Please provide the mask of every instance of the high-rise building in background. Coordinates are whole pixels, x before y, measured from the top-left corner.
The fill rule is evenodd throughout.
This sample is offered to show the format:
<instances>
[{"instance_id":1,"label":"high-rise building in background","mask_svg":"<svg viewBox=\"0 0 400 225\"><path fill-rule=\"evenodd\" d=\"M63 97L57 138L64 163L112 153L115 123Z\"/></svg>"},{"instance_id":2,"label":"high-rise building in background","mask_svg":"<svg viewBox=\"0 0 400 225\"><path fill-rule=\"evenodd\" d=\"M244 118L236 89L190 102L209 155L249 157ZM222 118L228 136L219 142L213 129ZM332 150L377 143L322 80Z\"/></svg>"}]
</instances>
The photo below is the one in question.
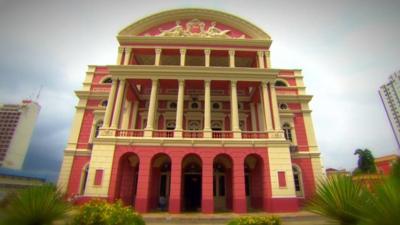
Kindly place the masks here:
<instances>
[{"instance_id":1,"label":"high-rise building in background","mask_svg":"<svg viewBox=\"0 0 400 225\"><path fill-rule=\"evenodd\" d=\"M214 10L198 9L179 9L159 13L145 18L125 28L118 35L119 47L117 65L89 66L82 89L76 92L79 101L59 178L59 186L71 197L85 201L90 198L121 199L125 204L134 206L138 212L147 212L151 210L166 209L173 213L185 211L200 211L207 213L226 211L241 213L255 209L271 212L296 211L302 203L313 195L318 180L323 174L319 151L315 138L309 103L313 97L306 93L301 69L276 69L271 66L269 49L272 42L270 36L258 27L236 16Z\"/></svg>"},{"instance_id":2,"label":"high-rise building in background","mask_svg":"<svg viewBox=\"0 0 400 225\"><path fill-rule=\"evenodd\" d=\"M24 161L29 145L35 124L40 108L39 104L30 100L23 100L21 104L0 104L0 167L15 169L22 169Z\"/></svg>"},{"instance_id":3,"label":"high-rise building in background","mask_svg":"<svg viewBox=\"0 0 400 225\"><path fill-rule=\"evenodd\" d=\"M393 74L389 77L389 82L388 82L380 87L379 92L382 101L385 108L386 113L388 117L395 137L400 150L400 71Z\"/></svg>"}]
</instances>

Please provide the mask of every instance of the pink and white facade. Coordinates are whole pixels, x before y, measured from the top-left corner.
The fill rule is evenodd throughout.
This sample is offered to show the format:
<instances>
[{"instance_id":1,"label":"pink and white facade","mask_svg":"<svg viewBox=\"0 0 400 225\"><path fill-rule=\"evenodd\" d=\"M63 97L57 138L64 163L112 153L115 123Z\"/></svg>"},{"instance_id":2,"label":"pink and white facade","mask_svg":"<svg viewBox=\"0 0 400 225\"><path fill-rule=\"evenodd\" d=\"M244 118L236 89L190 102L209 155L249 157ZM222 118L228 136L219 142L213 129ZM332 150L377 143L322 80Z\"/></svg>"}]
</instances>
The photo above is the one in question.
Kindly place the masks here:
<instances>
[{"instance_id":1,"label":"pink and white facade","mask_svg":"<svg viewBox=\"0 0 400 225\"><path fill-rule=\"evenodd\" d=\"M306 94L301 70L271 68L269 48L272 41L267 34L247 21L226 13L203 9L178 9L159 13L140 20L122 30L118 35L119 47L116 65L89 66L82 89L76 92L79 100L59 179L59 186L80 201L95 198L103 198L113 201L120 199L140 212L164 209L172 213L199 211L206 213L229 211L240 213L256 210L272 212L297 211L302 202L313 194L317 180L322 176L322 166L312 124L311 111L307 105L313 97Z\"/></svg>"}]
</instances>

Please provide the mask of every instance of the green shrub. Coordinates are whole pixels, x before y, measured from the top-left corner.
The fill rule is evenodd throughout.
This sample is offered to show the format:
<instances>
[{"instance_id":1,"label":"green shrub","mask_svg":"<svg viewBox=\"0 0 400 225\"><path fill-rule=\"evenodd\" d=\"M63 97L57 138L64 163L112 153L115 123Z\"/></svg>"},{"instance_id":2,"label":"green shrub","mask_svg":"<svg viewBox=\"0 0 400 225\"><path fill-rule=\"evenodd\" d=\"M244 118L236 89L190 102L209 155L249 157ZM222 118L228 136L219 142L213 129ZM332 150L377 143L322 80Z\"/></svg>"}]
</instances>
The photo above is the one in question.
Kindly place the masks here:
<instances>
[{"instance_id":1,"label":"green shrub","mask_svg":"<svg viewBox=\"0 0 400 225\"><path fill-rule=\"evenodd\" d=\"M63 200L63 196L59 190L53 185L49 184L46 184L41 186L24 189L10 195L8 200L4 202L5 206L0 214L3 214L0 224L13 225L50 225L56 220L63 219L71 207Z\"/></svg>"},{"instance_id":2,"label":"green shrub","mask_svg":"<svg viewBox=\"0 0 400 225\"><path fill-rule=\"evenodd\" d=\"M107 202L103 200L94 200L80 207L80 210L73 220L72 225L144 225L145 223L141 216L133 211L133 209L129 207L124 207L120 201L113 204Z\"/></svg>"},{"instance_id":3,"label":"green shrub","mask_svg":"<svg viewBox=\"0 0 400 225\"><path fill-rule=\"evenodd\" d=\"M236 218L232 220L227 224L229 225L281 225L281 221L279 217L275 216L244 216L246 217L242 217Z\"/></svg>"}]
</instances>

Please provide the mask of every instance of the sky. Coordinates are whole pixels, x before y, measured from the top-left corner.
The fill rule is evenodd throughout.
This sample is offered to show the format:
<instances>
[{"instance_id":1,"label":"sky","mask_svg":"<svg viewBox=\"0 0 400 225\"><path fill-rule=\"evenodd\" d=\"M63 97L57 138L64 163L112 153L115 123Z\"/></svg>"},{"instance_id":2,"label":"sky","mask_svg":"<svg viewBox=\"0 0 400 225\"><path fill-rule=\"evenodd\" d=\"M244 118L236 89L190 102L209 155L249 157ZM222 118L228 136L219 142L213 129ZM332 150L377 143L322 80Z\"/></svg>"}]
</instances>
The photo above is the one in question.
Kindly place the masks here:
<instances>
[{"instance_id":1,"label":"sky","mask_svg":"<svg viewBox=\"0 0 400 225\"><path fill-rule=\"evenodd\" d=\"M324 167L354 169L358 159L353 154L356 148L370 148L375 156L398 153L397 146L377 91L379 87L387 81L388 76L400 69L399 55L400 51L399 39L400 35L400 1L391 0L281 1L207 1L181 0L157 1L153 0L107 1L73 0L69 1L53 0L22 1L18 0L0 0L0 103L16 103L27 98L34 99L42 85L42 89L38 100L42 107L33 135L23 169L47 178L53 182L57 179L73 118L77 101L74 91L81 88L88 65L108 65L116 62L118 44L116 38L117 33L130 24L144 17L164 10L189 7L208 8L230 13L249 21L262 29L272 37L271 56L273 68L302 69L308 94L314 95L311 105L314 125Z\"/></svg>"}]
</instances>

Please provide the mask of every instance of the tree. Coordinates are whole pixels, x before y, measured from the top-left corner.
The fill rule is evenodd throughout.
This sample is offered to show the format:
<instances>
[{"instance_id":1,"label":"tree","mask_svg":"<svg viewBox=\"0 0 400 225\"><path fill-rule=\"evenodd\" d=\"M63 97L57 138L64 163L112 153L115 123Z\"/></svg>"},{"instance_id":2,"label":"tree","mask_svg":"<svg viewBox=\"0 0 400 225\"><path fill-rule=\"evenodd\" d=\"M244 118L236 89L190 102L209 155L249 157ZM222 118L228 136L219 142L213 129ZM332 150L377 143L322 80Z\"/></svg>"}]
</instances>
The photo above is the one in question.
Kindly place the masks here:
<instances>
[{"instance_id":1,"label":"tree","mask_svg":"<svg viewBox=\"0 0 400 225\"><path fill-rule=\"evenodd\" d=\"M361 173L366 174L375 173L377 172L375 164L375 160L374 157L369 149L357 149L354 153L354 155L358 155L359 159L358 160L358 166L354 172L355 173Z\"/></svg>"}]
</instances>

